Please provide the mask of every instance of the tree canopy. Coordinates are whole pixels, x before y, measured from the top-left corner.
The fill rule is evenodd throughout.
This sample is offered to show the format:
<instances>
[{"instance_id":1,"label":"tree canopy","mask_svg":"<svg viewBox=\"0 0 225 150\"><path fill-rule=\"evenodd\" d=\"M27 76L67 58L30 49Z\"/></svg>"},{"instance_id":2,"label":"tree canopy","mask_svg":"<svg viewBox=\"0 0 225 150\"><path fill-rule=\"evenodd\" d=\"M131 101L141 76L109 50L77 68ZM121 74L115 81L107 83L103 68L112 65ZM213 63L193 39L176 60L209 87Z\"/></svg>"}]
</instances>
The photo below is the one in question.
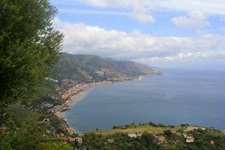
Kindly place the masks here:
<instances>
[{"instance_id":1,"label":"tree canopy","mask_svg":"<svg viewBox=\"0 0 225 150\"><path fill-rule=\"evenodd\" d=\"M9 103L14 102L21 99L26 100L32 97L36 92L42 81L46 77L50 74L51 69L54 64L56 64L59 58L63 36L60 32L54 29L52 23L53 16L57 13L57 9L50 4L47 0L1 0L0 3L0 69L0 103Z\"/></svg>"}]
</instances>

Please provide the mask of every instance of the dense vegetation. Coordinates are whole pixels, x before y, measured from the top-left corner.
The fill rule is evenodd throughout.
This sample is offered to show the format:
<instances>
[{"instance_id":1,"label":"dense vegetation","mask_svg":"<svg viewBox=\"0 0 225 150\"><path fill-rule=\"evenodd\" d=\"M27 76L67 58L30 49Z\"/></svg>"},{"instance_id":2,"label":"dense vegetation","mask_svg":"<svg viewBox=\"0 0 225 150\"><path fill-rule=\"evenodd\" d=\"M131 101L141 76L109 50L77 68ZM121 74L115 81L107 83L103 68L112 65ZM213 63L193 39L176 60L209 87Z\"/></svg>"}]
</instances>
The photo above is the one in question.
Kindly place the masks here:
<instances>
[{"instance_id":1,"label":"dense vegetation","mask_svg":"<svg viewBox=\"0 0 225 150\"><path fill-rule=\"evenodd\" d=\"M130 137L126 134L122 133L118 133L110 135L92 134L88 134L84 135L85 143L88 147L91 150L104 149L129 150L127 149L136 150L224 150L225 148L225 136L223 135L224 136L215 135L208 131L205 131L203 134L200 130L196 130L191 132L196 139L196 141L192 143L186 143L185 138L182 136L178 136L174 134L169 135L171 136L167 136L164 134L158 134L158 136L164 136L166 137L166 141L162 143L152 134L148 133L144 133L139 137L134 138Z\"/></svg>"},{"instance_id":2,"label":"dense vegetation","mask_svg":"<svg viewBox=\"0 0 225 150\"><path fill-rule=\"evenodd\" d=\"M55 116L50 110L65 103L59 100L63 93L67 92L65 86L68 80L69 85L77 82L116 81L120 81L132 79L141 75L160 74L160 73L148 67L129 61L121 61L90 55L71 55L64 53L60 59L61 44L63 35L52 27L51 21L57 11L47 0L1 0L0 3L0 93L0 150L51 150L94 149L92 150L107 149L125 150L130 149L138 150L157 149L186 149L225 150L225 137L222 132L213 128L205 128L199 127L188 130L189 125L184 124L179 126L169 126L162 124L158 124L151 122L148 124L135 124L120 126L114 126L112 130L101 130L91 131L83 135L79 135L73 132L68 132L68 125L66 121ZM194 137L194 140L187 144L187 135ZM52 74L53 67L58 71L58 77ZM38 94L40 91L44 91L42 97ZM51 76L53 78L45 78Z\"/></svg>"},{"instance_id":3,"label":"dense vegetation","mask_svg":"<svg viewBox=\"0 0 225 150\"><path fill-rule=\"evenodd\" d=\"M118 134L109 135L93 134L86 134L84 137L85 140L84 141L87 146L90 150L96 150L98 149L109 150L113 149L118 150L141 150L154 149L158 149L160 146L154 143L154 138L151 134L147 133L144 133L141 137L137 138L129 138L127 134L117 133Z\"/></svg>"},{"instance_id":4,"label":"dense vegetation","mask_svg":"<svg viewBox=\"0 0 225 150\"><path fill-rule=\"evenodd\" d=\"M37 118L41 117L42 114L35 113L23 108L19 103L21 102L27 102L40 96L41 88L46 84L43 84L44 79L50 75L54 65L57 63L60 57L61 44L63 36L60 32L54 29L51 22L53 17L57 12L56 8L51 5L47 0L1 0L0 3L0 78L0 150L21 149L25 150L28 149L36 149L40 141L44 140L43 133L46 133L46 127L42 127L41 125L37 125Z\"/></svg>"},{"instance_id":5,"label":"dense vegetation","mask_svg":"<svg viewBox=\"0 0 225 150\"><path fill-rule=\"evenodd\" d=\"M90 131L85 134L84 138L84 142L88 147L90 149L123 149L125 150L130 149L137 150L135 149L142 150L151 150L155 149L162 150L206 150L221 150L225 149L225 134L218 130L213 128L199 127L194 127L187 124L182 124L179 126L165 125L161 123L158 124L151 122L148 124L137 124L133 123L129 125L121 126L114 126L114 129L110 130L102 130ZM190 136L194 138L193 142L188 142L186 136Z\"/></svg>"},{"instance_id":6,"label":"dense vegetation","mask_svg":"<svg viewBox=\"0 0 225 150\"><path fill-rule=\"evenodd\" d=\"M0 57L0 80L1 84L0 89L1 92L0 97L0 103L7 102L7 103L16 101L22 99L20 100L30 99L35 94L43 79L48 76L53 65L58 62L61 48L62 34L58 31L53 28L51 21L57 11L56 8L50 5L47 0L1 0L0 5Z\"/></svg>"},{"instance_id":7,"label":"dense vegetation","mask_svg":"<svg viewBox=\"0 0 225 150\"><path fill-rule=\"evenodd\" d=\"M22 105L18 104L12 104L8 106L7 111L9 115L9 116L5 125L0 127L0 150L8 150L12 149L21 150L34 150L38 148L41 142L42 144L41 149L43 149L44 144L42 143L51 142L50 144L54 143L57 145L58 142L63 142L63 140L56 138L60 131L61 132L65 133L64 128L68 127L68 125L61 119L50 113L46 113L44 114L39 112L35 112L28 109L24 106L20 106Z\"/></svg>"}]
</instances>

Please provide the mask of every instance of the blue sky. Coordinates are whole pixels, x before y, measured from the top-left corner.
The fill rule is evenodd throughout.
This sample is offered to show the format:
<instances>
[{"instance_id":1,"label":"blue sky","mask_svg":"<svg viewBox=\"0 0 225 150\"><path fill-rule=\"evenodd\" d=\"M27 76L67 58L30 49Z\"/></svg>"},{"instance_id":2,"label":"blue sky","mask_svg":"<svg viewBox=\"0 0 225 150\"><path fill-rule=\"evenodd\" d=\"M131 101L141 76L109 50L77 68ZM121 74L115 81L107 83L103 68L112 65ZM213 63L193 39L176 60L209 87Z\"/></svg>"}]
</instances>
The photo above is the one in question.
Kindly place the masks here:
<instances>
[{"instance_id":1,"label":"blue sky","mask_svg":"<svg viewBox=\"0 0 225 150\"><path fill-rule=\"evenodd\" d=\"M91 54L118 59L131 60L149 65L158 67L189 68L210 68L223 69L225 65L225 0L192 0L128 0L50 0L51 4L57 7L59 12L53 20L54 26L63 32L65 36L63 44L63 51L72 54Z\"/></svg>"}]
</instances>

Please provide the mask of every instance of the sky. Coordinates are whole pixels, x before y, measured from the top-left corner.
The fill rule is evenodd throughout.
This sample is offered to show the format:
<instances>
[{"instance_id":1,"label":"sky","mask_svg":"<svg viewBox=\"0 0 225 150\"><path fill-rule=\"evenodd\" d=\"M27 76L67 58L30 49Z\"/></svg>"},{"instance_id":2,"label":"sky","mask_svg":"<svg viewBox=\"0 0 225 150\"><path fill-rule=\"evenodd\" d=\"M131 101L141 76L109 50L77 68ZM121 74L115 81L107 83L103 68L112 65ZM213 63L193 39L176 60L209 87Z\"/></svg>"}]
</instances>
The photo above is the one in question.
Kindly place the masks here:
<instances>
[{"instance_id":1,"label":"sky","mask_svg":"<svg viewBox=\"0 0 225 150\"><path fill-rule=\"evenodd\" d=\"M166 68L196 68L207 69L211 68L218 69L225 69L225 0L136 0L50 0L50 3L58 9L58 13L52 20L54 27L64 33L63 51L72 54L90 54L122 60L131 60L140 63L152 66Z\"/></svg>"}]
</instances>

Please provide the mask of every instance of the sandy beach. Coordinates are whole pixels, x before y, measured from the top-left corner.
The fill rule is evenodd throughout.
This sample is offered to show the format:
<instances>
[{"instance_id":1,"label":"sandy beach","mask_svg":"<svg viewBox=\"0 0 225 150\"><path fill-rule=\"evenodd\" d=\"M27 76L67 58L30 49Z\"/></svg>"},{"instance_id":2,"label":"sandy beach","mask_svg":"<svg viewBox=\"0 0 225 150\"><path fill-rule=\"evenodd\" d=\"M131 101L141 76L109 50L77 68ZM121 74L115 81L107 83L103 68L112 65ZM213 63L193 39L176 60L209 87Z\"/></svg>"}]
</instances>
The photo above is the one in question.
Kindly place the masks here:
<instances>
[{"instance_id":1,"label":"sandy beach","mask_svg":"<svg viewBox=\"0 0 225 150\"><path fill-rule=\"evenodd\" d=\"M70 97L65 103L68 107L69 105L69 108L72 108L75 103L82 99L82 97L83 97L92 89L96 87L102 86L112 83L110 82L97 82L99 83L92 84L88 84L88 86L81 91ZM66 120L66 111L59 111L55 112L55 114L56 116L65 120Z\"/></svg>"}]
</instances>

